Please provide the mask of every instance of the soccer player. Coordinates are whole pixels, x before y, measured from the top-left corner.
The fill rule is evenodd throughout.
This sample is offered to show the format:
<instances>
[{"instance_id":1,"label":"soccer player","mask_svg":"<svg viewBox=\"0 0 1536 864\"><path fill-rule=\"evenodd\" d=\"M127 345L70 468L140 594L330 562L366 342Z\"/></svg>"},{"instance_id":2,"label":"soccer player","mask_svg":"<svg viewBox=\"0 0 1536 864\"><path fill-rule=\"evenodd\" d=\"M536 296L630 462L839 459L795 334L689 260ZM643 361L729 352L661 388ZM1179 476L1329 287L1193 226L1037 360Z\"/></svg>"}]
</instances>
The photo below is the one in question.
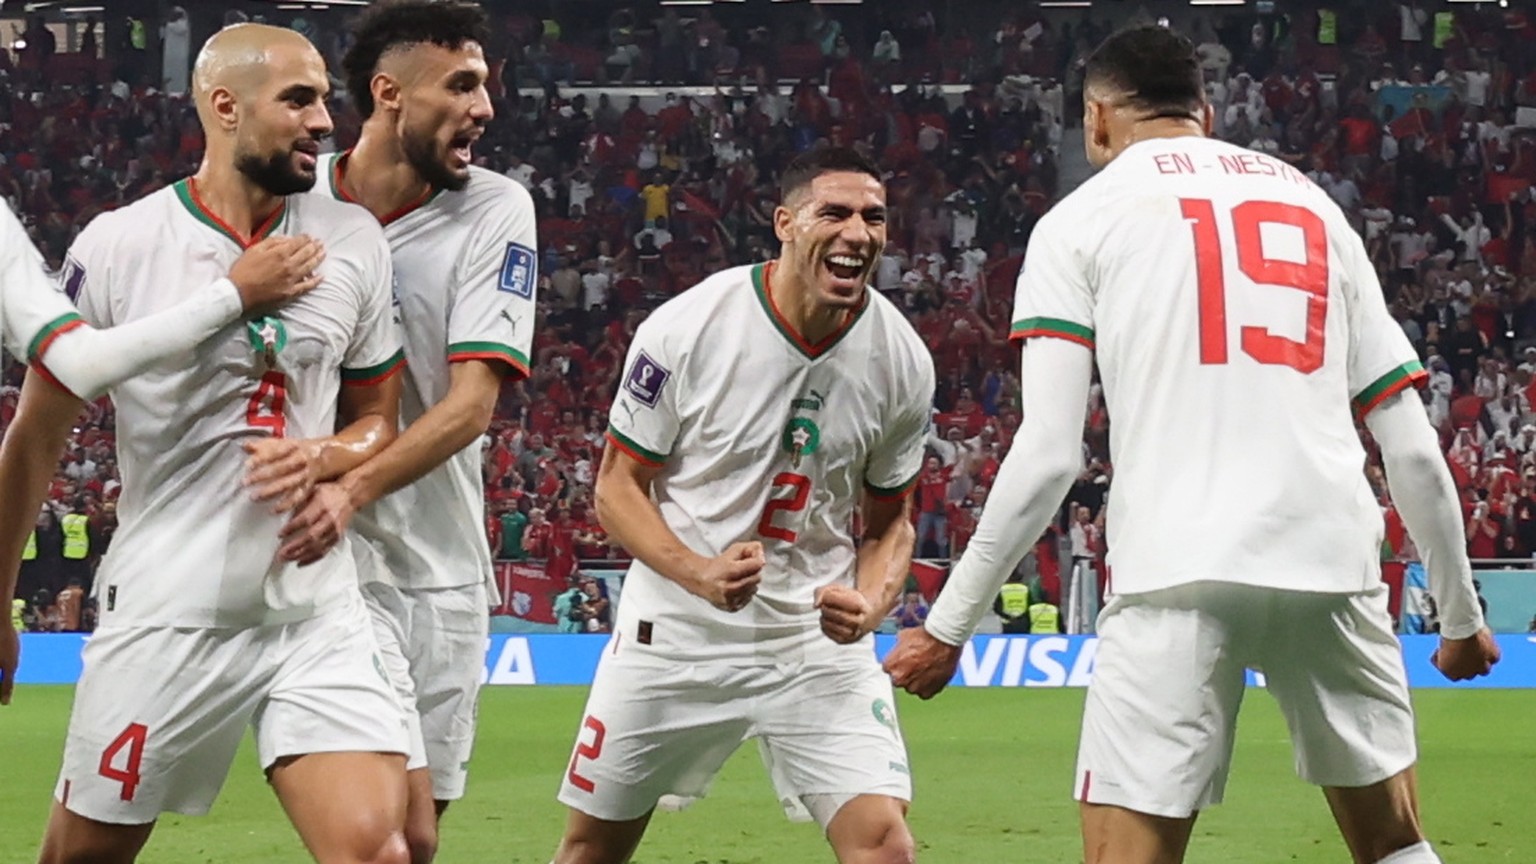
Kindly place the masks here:
<instances>
[{"instance_id":1,"label":"soccer player","mask_svg":"<svg viewBox=\"0 0 1536 864\"><path fill-rule=\"evenodd\" d=\"M533 202L526 189L506 177L471 165L471 147L492 117L483 44L487 36L485 13L473 3L406 0L374 4L353 26L354 43L343 60L348 86L365 121L356 148L322 161L317 193L361 204L380 221L391 248L408 361L401 418L406 427L394 444L319 493L291 524L285 555L302 562L312 560L355 513L364 590L392 682L411 711L410 801L407 832L415 864L427 864L436 852L438 819L450 802L463 796L471 751L494 581L485 525L480 439L488 428L503 379L526 377L534 323L537 261Z\"/></svg>"},{"instance_id":2,"label":"soccer player","mask_svg":"<svg viewBox=\"0 0 1536 864\"><path fill-rule=\"evenodd\" d=\"M402 353L387 293L391 272L387 245L377 224L356 208L300 193L313 185L319 142L332 128L324 103L329 84L322 59L305 38L287 29L241 24L217 33L203 48L194 67L194 99L208 144L197 175L93 221L69 250L81 313L97 327L130 322L202 290L250 245L268 235L310 233L329 251L316 288L281 312L227 328L182 363L162 365L112 388L124 482L119 530L97 576L102 606L100 625L87 645L41 861L134 861L162 812L206 813L226 775L243 731L251 725L267 777L312 857L323 864L408 861L404 837L406 736L401 705L386 680L346 546L308 572L277 560L282 515L316 479L340 475L394 439ZM72 417L78 402L60 392L51 416Z\"/></svg>"},{"instance_id":3,"label":"soccer player","mask_svg":"<svg viewBox=\"0 0 1536 864\"><path fill-rule=\"evenodd\" d=\"M773 263L721 271L655 311L637 330L613 409L595 496L602 525L638 559L628 572L613 637L600 662L559 798L571 811L555 864L619 864L630 859L660 798L696 799L744 739L756 738L781 801L791 817L816 819L841 862L910 862L916 853L904 818L912 787L889 682L872 656L870 634L895 605L908 573L914 542L909 501L922 460L934 389L932 358L899 309L867 287L886 242L886 203L879 171L856 151L826 147L799 156L785 172L773 224L783 250ZM865 531L857 548L849 528L861 506Z\"/></svg>"},{"instance_id":4,"label":"soccer player","mask_svg":"<svg viewBox=\"0 0 1536 864\"><path fill-rule=\"evenodd\" d=\"M0 523L0 598L13 597L22 549L35 523L26 514L36 514L46 496L64 441L45 434L47 427L67 435L68 425L56 425L37 413L37 388L60 387L92 399L106 387L192 349L243 314L280 305L313 288L320 280L314 272L324 257L323 249L310 237L273 237L258 243L237 260L225 278L167 310L106 331L89 327L62 293L44 275L43 262L9 208L0 208L0 323L5 345L18 357L30 360L39 372L24 383L19 409L0 448L0 495L15 518ZM9 704L19 659L19 640L8 619L0 620L0 705Z\"/></svg>"},{"instance_id":5,"label":"soccer player","mask_svg":"<svg viewBox=\"0 0 1536 864\"><path fill-rule=\"evenodd\" d=\"M1023 340L1024 419L974 537L923 626L905 631L886 663L895 683L927 699L943 687L997 589L1053 516L1079 468L1082 427L1093 362L1101 369L1116 473L1109 504L1110 598L1099 619L1095 674L1087 695L1075 783L1088 864L1181 862L1198 812L1222 799L1246 668L1260 668L1290 727L1299 775L1322 788L1356 864L1438 863L1418 824L1412 708L1378 566L1382 519L1363 472L1364 455L1350 415L1362 416L1382 451L1394 499L1425 558L1445 618L1436 664L1453 681L1487 673L1499 656L1473 595L1456 493L1414 385L1425 373L1387 307L1364 245L1326 194L1287 164L1207 137L1212 119L1191 43L1163 27L1118 32L1093 53L1086 72L1086 145L1090 162L1105 169L1049 212L1032 237L1017 293L1013 338Z\"/></svg>"}]
</instances>

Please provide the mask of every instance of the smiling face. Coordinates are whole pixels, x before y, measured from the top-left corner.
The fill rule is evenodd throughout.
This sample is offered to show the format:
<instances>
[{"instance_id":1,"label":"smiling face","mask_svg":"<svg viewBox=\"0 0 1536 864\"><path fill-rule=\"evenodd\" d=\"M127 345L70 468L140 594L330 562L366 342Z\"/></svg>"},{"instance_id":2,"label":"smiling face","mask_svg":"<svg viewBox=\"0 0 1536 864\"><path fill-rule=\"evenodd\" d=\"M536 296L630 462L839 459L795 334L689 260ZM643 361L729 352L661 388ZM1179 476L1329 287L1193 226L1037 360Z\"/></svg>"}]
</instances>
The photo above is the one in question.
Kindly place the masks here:
<instances>
[{"instance_id":1,"label":"smiling face","mask_svg":"<svg viewBox=\"0 0 1536 864\"><path fill-rule=\"evenodd\" d=\"M405 157L421 178L434 188L458 191L466 187L473 158L472 148L494 114L485 84L490 72L480 43L468 41L453 49L430 43L413 44L391 51L381 60L379 72L385 80L374 88L375 101L378 108L395 112L396 128Z\"/></svg>"},{"instance_id":2,"label":"smiling face","mask_svg":"<svg viewBox=\"0 0 1536 864\"><path fill-rule=\"evenodd\" d=\"M881 181L861 172L833 171L819 175L793 194L774 212L775 231L783 246L782 261L810 291L818 306L837 308L856 308L864 302L864 293L878 263L886 242L886 197Z\"/></svg>"},{"instance_id":3,"label":"smiling face","mask_svg":"<svg viewBox=\"0 0 1536 864\"><path fill-rule=\"evenodd\" d=\"M271 195L286 195L306 191L313 187L320 142L331 133L333 125L324 103L329 85L323 61L315 50L284 44L268 49L266 80L251 91L241 110L234 143L235 166L253 182Z\"/></svg>"}]
</instances>

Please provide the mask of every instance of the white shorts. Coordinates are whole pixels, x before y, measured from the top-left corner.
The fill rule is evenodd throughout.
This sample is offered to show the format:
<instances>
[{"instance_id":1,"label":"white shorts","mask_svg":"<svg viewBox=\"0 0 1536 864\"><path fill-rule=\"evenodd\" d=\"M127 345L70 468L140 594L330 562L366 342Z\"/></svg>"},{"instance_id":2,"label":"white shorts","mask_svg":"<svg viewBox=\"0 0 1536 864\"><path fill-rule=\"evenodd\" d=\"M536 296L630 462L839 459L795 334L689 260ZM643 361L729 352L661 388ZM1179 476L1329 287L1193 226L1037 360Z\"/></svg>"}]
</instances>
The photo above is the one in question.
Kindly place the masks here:
<instances>
[{"instance_id":1,"label":"white shorts","mask_svg":"<svg viewBox=\"0 0 1536 864\"><path fill-rule=\"evenodd\" d=\"M245 629L199 629L160 627L105 627L92 634L83 651L84 670L77 687L55 798L73 813L112 824L146 824L168 811L198 816L207 812L225 780L245 727L252 727L264 770L283 757L322 752L406 752L407 738L398 701L390 687L361 602L350 596L347 605L302 622Z\"/></svg>"},{"instance_id":2,"label":"white shorts","mask_svg":"<svg viewBox=\"0 0 1536 864\"><path fill-rule=\"evenodd\" d=\"M616 638L600 661L558 800L574 809L603 820L628 822L650 812L665 795L685 803L703 796L724 762L748 738L758 738L760 753L788 817L816 820L825 828L841 804L858 795L881 795L910 801L911 783L906 751L897 721L891 685L872 655L825 663L776 667L685 664L638 650L630 642L615 655Z\"/></svg>"},{"instance_id":3,"label":"white shorts","mask_svg":"<svg viewBox=\"0 0 1536 864\"><path fill-rule=\"evenodd\" d=\"M474 740L478 695L484 673L489 617L485 586L481 584L456 588L409 590L378 582L364 583L364 595L389 678L405 708L412 742L407 769L429 768L434 799L444 801L462 799Z\"/></svg>"},{"instance_id":4,"label":"white shorts","mask_svg":"<svg viewBox=\"0 0 1536 864\"><path fill-rule=\"evenodd\" d=\"M1236 720L1249 668L1261 671L1289 726L1299 776L1320 786L1360 787L1389 778L1416 762L1414 722L1399 642L1390 625L1385 585L1359 594L1322 594L1217 583L1200 583L1161 591L1113 597L1098 618L1099 644L1085 706L1074 793L1078 801L1116 806L1159 816L1183 818L1221 801L1230 764Z\"/></svg>"}]
</instances>

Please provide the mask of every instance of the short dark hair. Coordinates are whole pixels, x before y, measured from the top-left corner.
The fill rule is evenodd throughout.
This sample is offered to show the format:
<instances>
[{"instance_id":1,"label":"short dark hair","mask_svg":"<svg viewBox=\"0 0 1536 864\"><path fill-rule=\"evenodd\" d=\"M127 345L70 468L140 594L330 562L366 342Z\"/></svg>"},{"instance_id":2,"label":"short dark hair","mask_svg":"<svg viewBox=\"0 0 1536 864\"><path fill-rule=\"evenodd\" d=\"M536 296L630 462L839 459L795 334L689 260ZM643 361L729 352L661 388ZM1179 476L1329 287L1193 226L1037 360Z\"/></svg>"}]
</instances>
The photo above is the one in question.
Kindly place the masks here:
<instances>
[{"instance_id":1,"label":"short dark hair","mask_svg":"<svg viewBox=\"0 0 1536 864\"><path fill-rule=\"evenodd\" d=\"M454 50L471 41L485 46L490 36L486 13L478 4L464 0L384 0L372 5L361 14L351 27L355 40L343 58L342 65L349 93L360 114L366 119L375 108L370 84L381 57L394 48L427 43Z\"/></svg>"},{"instance_id":2,"label":"short dark hair","mask_svg":"<svg viewBox=\"0 0 1536 864\"><path fill-rule=\"evenodd\" d=\"M1205 90L1201 68L1192 42L1169 28L1156 25L1146 25L1124 29L1111 35L1093 52L1086 64L1085 83L1088 87L1107 86L1126 95L1132 106L1156 116L1198 117L1205 103Z\"/></svg>"},{"instance_id":3,"label":"short dark hair","mask_svg":"<svg viewBox=\"0 0 1536 864\"><path fill-rule=\"evenodd\" d=\"M783 173L780 183L780 201L786 201L795 192L808 185L816 178L826 173L841 172L863 173L883 183L883 177L877 165L865 155L851 148L832 146L820 146L804 152L791 161Z\"/></svg>"}]
</instances>

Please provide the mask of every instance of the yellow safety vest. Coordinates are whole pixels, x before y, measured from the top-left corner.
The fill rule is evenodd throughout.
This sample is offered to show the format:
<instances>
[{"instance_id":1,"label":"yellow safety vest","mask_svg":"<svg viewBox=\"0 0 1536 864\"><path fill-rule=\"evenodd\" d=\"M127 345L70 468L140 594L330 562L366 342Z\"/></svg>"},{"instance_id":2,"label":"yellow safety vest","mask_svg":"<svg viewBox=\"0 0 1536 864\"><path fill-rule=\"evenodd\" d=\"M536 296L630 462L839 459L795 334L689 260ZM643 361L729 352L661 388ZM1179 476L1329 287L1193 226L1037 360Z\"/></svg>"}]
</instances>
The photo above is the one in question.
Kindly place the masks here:
<instances>
[{"instance_id":1,"label":"yellow safety vest","mask_svg":"<svg viewBox=\"0 0 1536 864\"><path fill-rule=\"evenodd\" d=\"M1030 633L1056 633L1060 632L1059 621L1060 614L1057 606L1047 603L1037 603L1029 607Z\"/></svg>"},{"instance_id":2,"label":"yellow safety vest","mask_svg":"<svg viewBox=\"0 0 1536 864\"><path fill-rule=\"evenodd\" d=\"M23 561L35 560L38 554L37 547L37 534L35 528L29 535L21 557Z\"/></svg>"},{"instance_id":3,"label":"yellow safety vest","mask_svg":"<svg viewBox=\"0 0 1536 864\"><path fill-rule=\"evenodd\" d=\"M11 620L14 628L18 633L26 630L24 619L24 611L26 607L26 601L19 598L13 598L11 606Z\"/></svg>"},{"instance_id":4,"label":"yellow safety vest","mask_svg":"<svg viewBox=\"0 0 1536 864\"><path fill-rule=\"evenodd\" d=\"M83 560L89 555L88 518L84 515L71 513L62 517L61 522L63 534L63 558L70 560Z\"/></svg>"},{"instance_id":5,"label":"yellow safety vest","mask_svg":"<svg viewBox=\"0 0 1536 864\"><path fill-rule=\"evenodd\" d=\"M1000 590L1003 614L1011 618L1018 618L1024 615L1029 607L1029 587L1019 583L1005 583Z\"/></svg>"}]
</instances>

